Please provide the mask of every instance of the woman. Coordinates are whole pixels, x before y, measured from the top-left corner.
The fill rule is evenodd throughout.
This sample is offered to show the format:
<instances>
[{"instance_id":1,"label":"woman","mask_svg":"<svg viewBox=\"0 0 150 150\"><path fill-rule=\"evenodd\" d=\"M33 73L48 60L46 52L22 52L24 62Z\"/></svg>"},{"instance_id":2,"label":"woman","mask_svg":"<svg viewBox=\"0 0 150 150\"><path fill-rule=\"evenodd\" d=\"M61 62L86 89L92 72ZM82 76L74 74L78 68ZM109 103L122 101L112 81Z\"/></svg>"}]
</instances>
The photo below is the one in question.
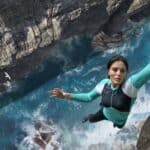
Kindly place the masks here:
<instances>
[{"instance_id":1,"label":"woman","mask_svg":"<svg viewBox=\"0 0 150 150\"><path fill-rule=\"evenodd\" d=\"M142 70L138 73L134 75L127 79L126 78L128 71L128 65L127 61L124 57L119 55L120 56L115 56L110 59L107 65L107 70L108 78L102 80L98 83L94 89L87 93L81 93L77 94L73 93L68 93L63 91L59 89L53 89L53 90L49 92L54 96L58 98L79 101L88 102L93 100L100 96L101 98L100 105L100 109L97 113L88 115L88 116L84 118L83 122L87 121L91 122L95 122L103 120L108 120L113 122L114 126L116 126L120 128L122 128L126 122L128 116L130 111L131 107L136 99L138 90L150 79L150 63Z\"/></svg>"}]
</instances>

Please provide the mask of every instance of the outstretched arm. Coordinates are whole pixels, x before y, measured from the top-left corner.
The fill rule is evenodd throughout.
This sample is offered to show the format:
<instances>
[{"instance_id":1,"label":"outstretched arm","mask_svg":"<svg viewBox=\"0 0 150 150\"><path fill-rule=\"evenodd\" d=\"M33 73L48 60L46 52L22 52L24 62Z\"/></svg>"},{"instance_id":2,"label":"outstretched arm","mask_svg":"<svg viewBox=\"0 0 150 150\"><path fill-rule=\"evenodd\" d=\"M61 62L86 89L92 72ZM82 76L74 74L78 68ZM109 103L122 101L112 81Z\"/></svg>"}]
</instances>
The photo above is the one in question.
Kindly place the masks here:
<instances>
[{"instance_id":1,"label":"outstretched arm","mask_svg":"<svg viewBox=\"0 0 150 150\"><path fill-rule=\"evenodd\" d=\"M53 96L57 98L64 99L71 99L71 97L70 93L67 93L62 90L58 88L54 88L54 89L49 91L49 93Z\"/></svg>"},{"instance_id":2,"label":"outstretched arm","mask_svg":"<svg viewBox=\"0 0 150 150\"><path fill-rule=\"evenodd\" d=\"M71 99L76 101L89 102L95 99L99 96L100 96L102 91L105 84L109 82L109 79L104 79L102 80L98 83L94 89L89 92L85 93L76 93L78 94L72 93L68 93L63 91L59 89L54 89L50 91L49 92L49 93L58 98L65 99Z\"/></svg>"},{"instance_id":3,"label":"outstretched arm","mask_svg":"<svg viewBox=\"0 0 150 150\"><path fill-rule=\"evenodd\" d=\"M150 81L150 62L146 67L136 74L132 76L131 75L131 79L130 77L132 83L134 87L138 89L142 87L149 79Z\"/></svg>"},{"instance_id":4,"label":"outstretched arm","mask_svg":"<svg viewBox=\"0 0 150 150\"><path fill-rule=\"evenodd\" d=\"M94 89L87 93L82 93L76 94L72 93L71 95L71 99L75 100L76 101L89 102L93 100L99 96L96 91L95 88Z\"/></svg>"},{"instance_id":5,"label":"outstretched arm","mask_svg":"<svg viewBox=\"0 0 150 150\"><path fill-rule=\"evenodd\" d=\"M73 93L68 93L61 90L57 88L55 89L54 89L50 91L49 90L50 94L51 94L55 97L62 99L69 99L67 100L71 99L77 101L88 102L94 100L97 96L98 98L98 95L95 89L95 88L91 91L87 93L81 93L77 94Z\"/></svg>"}]
</instances>

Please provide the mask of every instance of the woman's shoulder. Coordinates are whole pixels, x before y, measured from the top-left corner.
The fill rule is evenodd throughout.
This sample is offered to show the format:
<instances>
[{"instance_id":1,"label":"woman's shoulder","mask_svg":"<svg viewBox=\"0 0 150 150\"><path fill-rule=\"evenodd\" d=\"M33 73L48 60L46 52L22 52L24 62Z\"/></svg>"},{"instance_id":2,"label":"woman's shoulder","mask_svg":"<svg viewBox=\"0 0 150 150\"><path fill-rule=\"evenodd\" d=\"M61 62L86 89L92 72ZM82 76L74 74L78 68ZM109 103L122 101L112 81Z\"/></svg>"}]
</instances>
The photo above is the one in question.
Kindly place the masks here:
<instances>
[{"instance_id":1,"label":"woman's shoulder","mask_svg":"<svg viewBox=\"0 0 150 150\"><path fill-rule=\"evenodd\" d=\"M134 98L137 97L137 93L138 91L134 86L132 82L131 78L130 78L126 80L122 86L122 89L124 93L130 97Z\"/></svg>"},{"instance_id":2,"label":"woman's shoulder","mask_svg":"<svg viewBox=\"0 0 150 150\"><path fill-rule=\"evenodd\" d=\"M104 79L103 79L97 84L95 90L96 88L96 92L101 94L101 93L103 89L105 84L110 82L110 79L106 78Z\"/></svg>"},{"instance_id":3,"label":"woman's shoulder","mask_svg":"<svg viewBox=\"0 0 150 150\"><path fill-rule=\"evenodd\" d=\"M101 84L105 84L110 82L110 79L109 78L105 78L101 80L97 85Z\"/></svg>"}]
</instances>

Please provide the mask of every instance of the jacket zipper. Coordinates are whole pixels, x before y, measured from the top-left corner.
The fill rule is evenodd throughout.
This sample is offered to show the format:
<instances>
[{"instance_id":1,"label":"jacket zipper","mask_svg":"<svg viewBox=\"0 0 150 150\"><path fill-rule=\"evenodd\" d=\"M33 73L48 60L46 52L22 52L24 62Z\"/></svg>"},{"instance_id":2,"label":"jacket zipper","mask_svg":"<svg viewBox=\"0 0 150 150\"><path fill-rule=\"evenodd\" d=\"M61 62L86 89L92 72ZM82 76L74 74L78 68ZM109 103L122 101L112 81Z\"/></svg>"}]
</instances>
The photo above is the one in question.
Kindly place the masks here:
<instances>
[{"instance_id":1,"label":"jacket zipper","mask_svg":"<svg viewBox=\"0 0 150 150\"><path fill-rule=\"evenodd\" d=\"M111 106L112 108L113 98L113 92L112 90L111 99Z\"/></svg>"}]
</instances>

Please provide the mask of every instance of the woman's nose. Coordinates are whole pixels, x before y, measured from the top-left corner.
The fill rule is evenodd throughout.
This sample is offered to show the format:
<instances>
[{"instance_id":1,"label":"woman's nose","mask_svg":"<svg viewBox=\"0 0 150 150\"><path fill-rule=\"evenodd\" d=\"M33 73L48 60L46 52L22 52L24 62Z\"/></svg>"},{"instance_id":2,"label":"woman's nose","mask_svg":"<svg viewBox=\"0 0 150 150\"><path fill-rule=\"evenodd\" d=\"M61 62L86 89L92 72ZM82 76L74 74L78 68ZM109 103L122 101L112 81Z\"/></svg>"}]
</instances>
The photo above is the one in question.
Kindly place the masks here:
<instances>
[{"instance_id":1,"label":"woman's nose","mask_svg":"<svg viewBox=\"0 0 150 150\"><path fill-rule=\"evenodd\" d=\"M121 75L121 71L118 69L116 73L117 75Z\"/></svg>"}]
</instances>

